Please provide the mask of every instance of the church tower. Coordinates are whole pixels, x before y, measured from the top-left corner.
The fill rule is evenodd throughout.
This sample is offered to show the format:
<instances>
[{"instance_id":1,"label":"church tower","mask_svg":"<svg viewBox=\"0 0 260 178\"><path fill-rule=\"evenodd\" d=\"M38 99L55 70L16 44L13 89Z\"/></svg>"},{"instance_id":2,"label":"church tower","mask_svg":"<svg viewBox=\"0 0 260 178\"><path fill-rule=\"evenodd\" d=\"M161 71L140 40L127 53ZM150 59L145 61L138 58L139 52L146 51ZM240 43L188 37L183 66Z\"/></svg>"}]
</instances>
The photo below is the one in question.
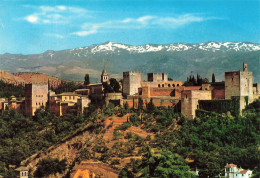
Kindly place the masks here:
<instances>
[{"instance_id":1,"label":"church tower","mask_svg":"<svg viewBox=\"0 0 260 178\"><path fill-rule=\"evenodd\" d=\"M105 82L109 81L109 76L105 69L102 71L101 77L101 81L102 83Z\"/></svg>"}]
</instances>

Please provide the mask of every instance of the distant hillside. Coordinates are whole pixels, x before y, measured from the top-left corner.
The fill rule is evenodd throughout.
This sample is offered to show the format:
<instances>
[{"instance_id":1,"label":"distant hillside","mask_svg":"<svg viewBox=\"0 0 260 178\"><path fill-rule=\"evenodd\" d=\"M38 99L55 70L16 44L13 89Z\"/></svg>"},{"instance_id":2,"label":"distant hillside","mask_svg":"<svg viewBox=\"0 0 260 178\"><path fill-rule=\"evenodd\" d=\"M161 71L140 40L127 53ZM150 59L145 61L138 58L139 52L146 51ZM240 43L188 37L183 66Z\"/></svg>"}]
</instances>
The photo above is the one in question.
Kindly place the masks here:
<instances>
[{"instance_id":1,"label":"distant hillside","mask_svg":"<svg viewBox=\"0 0 260 178\"><path fill-rule=\"evenodd\" d=\"M5 83L17 85L21 84L23 85L27 83L47 83L49 80L50 85L54 87L56 87L63 82L71 82L68 80L64 80L57 77L50 76L45 74L32 72L27 72L21 73L23 72L15 73L11 74L2 70L0 70L0 80L4 82ZM83 82L76 82L79 83L83 84Z\"/></svg>"},{"instance_id":2,"label":"distant hillside","mask_svg":"<svg viewBox=\"0 0 260 178\"><path fill-rule=\"evenodd\" d=\"M217 81L224 81L224 71L232 71L241 70L243 61L247 61L249 70L253 72L254 76L254 82L260 82L260 72L259 68L260 60L260 44L249 43L245 42L226 42L222 43L216 42L209 42L194 44L177 43L162 45L153 44L139 45L137 46L121 44L112 42L107 42L102 44L79 48L57 51L50 50L40 54L25 55L19 54L7 54L0 55L0 68L8 72L38 72L70 80L83 81L86 73L90 73L91 82L95 82L100 80L101 70L105 67L112 77L117 78L122 78L122 71L137 70L141 71L144 76L149 72L167 72L172 79L177 80L184 80L192 73L198 73L202 76L210 79L214 71Z\"/></svg>"},{"instance_id":3,"label":"distant hillside","mask_svg":"<svg viewBox=\"0 0 260 178\"><path fill-rule=\"evenodd\" d=\"M26 83L24 79L18 76L16 76L7 72L6 72L2 70L0 70L0 80L6 83L10 84L14 84L16 85Z\"/></svg>"}]
</instances>

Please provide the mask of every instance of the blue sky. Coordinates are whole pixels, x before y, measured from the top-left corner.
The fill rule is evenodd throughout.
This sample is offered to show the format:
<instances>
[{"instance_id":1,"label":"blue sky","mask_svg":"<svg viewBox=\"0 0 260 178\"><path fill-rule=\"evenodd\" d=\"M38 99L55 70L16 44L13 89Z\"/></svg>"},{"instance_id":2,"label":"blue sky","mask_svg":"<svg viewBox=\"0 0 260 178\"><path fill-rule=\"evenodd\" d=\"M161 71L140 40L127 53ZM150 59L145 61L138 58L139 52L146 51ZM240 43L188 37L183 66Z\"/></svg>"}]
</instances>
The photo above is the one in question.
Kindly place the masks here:
<instances>
[{"instance_id":1,"label":"blue sky","mask_svg":"<svg viewBox=\"0 0 260 178\"><path fill-rule=\"evenodd\" d=\"M17 53L28 54L41 53L47 50L60 50L80 47L112 41L120 43L136 45L143 44L165 44L177 42L193 43L197 43L209 41L216 41L220 42L233 41L239 42L242 41L260 43L260 0L254 0L161 0L155 1L151 0L147 1L143 0L80 0L0 0L0 54L7 53Z\"/></svg>"}]
</instances>

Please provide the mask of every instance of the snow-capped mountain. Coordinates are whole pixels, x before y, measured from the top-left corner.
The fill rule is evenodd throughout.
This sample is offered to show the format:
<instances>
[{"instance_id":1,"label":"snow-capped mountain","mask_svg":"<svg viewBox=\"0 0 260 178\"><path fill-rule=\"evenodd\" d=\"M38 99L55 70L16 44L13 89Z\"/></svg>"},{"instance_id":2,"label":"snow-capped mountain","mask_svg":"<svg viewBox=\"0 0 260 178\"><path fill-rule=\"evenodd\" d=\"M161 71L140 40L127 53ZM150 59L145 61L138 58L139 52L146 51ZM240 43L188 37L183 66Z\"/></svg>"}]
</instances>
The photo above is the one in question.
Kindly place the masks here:
<instances>
[{"instance_id":1,"label":"snow-capped mountain","mask_svg":"<svg viewBox=\"0 0 260 178\"><path fill-rule=\"evenodd\" d=\"M256 51L260 50L260 44L247 43L243 42L208 42L196 44L176 43L169 44L165 45L157 45L153 44L139 45L136 46L132 45L128 45L112 42L111 43L110 41L103 44L90 46L88 47L72 49L71 51L86 50L94 54L100 52L106 52L110 51L115 52L120 52L120 50L124 50L129 52L132 53L146 53L151 52L166 51L170 52L179 51L195 50L214 51L218 51L222 50L229 51Z\"/></svg>"},{"instance_id":2,"label":"snow-capped mountain","mask_svg":"<svg viewBox=\"0 0 260 178\"><path fill-rule=\"evenodd\" d=\"M89 73L93 81L98 81L102 70L105 66L107 71L111 74L111 77L122 78L122 71L137 70L141 71L144 75L148 72L167 72L172 79L177 80L185 80L191 72L198 73L204 77L210 78L214 71L217 80L223 80L225 71L241 70L242 61L248 62L249 70L254 72L254 82L260 82L260 74L259 70L260 58L260 44L244 42L209 42L194 44L183 43L161 44L129 45L112 42L105 43L78 48L58 51L49 50L41 54L27 55L6 54L0 55L0 68L9 72L40 72L71 80L83 80L85 73Z\"/></svg>"}]
</instances>

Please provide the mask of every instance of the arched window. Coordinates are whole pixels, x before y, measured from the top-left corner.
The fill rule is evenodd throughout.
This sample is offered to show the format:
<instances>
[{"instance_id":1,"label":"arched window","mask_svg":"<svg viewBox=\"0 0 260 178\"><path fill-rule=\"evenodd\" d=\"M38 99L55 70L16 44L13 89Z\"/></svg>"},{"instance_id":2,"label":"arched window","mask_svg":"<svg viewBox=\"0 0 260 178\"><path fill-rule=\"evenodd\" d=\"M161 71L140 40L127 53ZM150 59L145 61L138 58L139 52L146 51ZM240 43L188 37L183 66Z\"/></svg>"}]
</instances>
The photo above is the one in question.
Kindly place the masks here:
<instances>
[{"instance_id":1,"label":"arched window","mask_svg":"<svg viewBox=\"0 0 260 178\"><path fill-rule=\"evenodd\" d=\"M158 84L158 87L160 87L160 84Z\"/></svg>"},{"instance_id":2,"label":"arched window","mask_svg":"<svg viewBox=\"0 0 260 178\"><path fill-rule=\"evenodd\" d=\"M179 84L176 85L179 86Z\"/></svg>"},{"instance_id":3,"label":"arched window","mask_svg":"<svg viewBox=\"0 0 260 178\"><path fill-rule=\"evenodd\" d=\"M162 87L164 87L164 84L162 84Z\"/></svg>"},{"instance_id":4,"label":"arched window","mask_svg":"<svg viewBox=\"0 0 260 178\"><path fill-rule=\"evenodd\" d=\"M168 87L170 87L170 84L168 84Z\"/></svg>"},{"instance_id":5,"label":"arched window","mask_svg":"<svg viewBox=\"0 0 260 178\"><path fill-rule=\"evenodd\" d=\"M173 87L175 87L175 84L172 84Z\"/></svg>"},{"instance_id":6,"label":"arched window","mask_svg":"<svg viewBox=\"0 0 260 178\"><path fill-rule=\"evenodd\" d=\"M36 104L37 106L37 101Z\"/></svg>"}]
</instances>

